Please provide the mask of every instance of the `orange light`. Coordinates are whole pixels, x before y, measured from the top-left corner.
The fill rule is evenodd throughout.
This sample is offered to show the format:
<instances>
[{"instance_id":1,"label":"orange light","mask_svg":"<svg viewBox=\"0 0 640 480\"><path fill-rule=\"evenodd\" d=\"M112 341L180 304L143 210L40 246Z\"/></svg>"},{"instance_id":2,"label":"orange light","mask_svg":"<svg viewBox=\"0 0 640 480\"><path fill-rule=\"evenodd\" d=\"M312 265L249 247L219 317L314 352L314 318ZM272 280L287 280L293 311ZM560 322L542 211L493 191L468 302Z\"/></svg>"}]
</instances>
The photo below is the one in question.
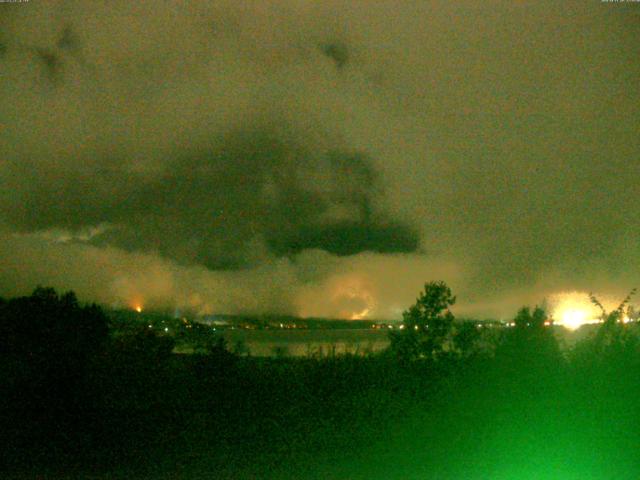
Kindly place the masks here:
<instances>
[{"instance_id":1,"label":"orange light","mask_svg":"<svg viewBox=\"0 0 640 480\"><path fill-rule=\"evenodd\" d=\"M370 311L369 307L362 310L363 311L353 313L350 318L352 320L360 320L366 318Z\"/></svg>"}]
</instances>

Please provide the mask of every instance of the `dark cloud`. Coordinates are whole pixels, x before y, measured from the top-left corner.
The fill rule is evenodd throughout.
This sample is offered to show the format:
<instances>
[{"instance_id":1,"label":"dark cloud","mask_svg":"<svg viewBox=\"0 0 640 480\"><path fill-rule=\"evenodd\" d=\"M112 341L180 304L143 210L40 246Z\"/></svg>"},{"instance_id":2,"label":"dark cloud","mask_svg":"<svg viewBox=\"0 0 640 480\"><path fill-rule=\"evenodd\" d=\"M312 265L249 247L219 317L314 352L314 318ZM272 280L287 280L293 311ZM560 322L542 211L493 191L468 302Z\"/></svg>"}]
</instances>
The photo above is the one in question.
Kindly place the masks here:
<instances>
[{"instance_id":1,"label":"dark cloud","mask_svg":"<svg viewBox=\"0 0 640 480\"><path fill-rule=\"evenodd\" d=\"M56 82L61 74L63 66L61 58L53 51L45 48L34 48L33 51L36 57L41 65L46 76L51 82Z\"/></svg>"},{"instance_id":2,"label":"dark cloud","mask_svg":"<svg viewBox=\"0 0 640 480\"><path fill-rule=\"evenodd\" d=\"M373 201L384 194L368 157L362 154L337 151L310 151L307 146L284 141L279 135L250 131L234 133L222 139L216 149L187 156L180 152L174 152L175 159L167 162L163 171L155 175L131 174L121 170L62 172L31 188L29 198L22 202L19 209L7 209L4 216L23 231L34 231L57 227L74 230L87 225L105 223L111 226L91 239L94 245L115 246L131 251L153 251L184 264L200 264L213 269L232 269L252 267L264 260L262 253L278 256L295 255L306 249L319 249L340 255L349 255L364 251L387 252L409 252L418 248L418 234L408 226L394 221L374 209ZM27 177L29 167L16 169L19 176ZM256 244L263 244L264 252L256 250Z\"/></svg>"},{"instance_id":3,"label":"dark cloud","mask_svg":"<svg viewBox=\"0 0 640 480\"><path fill-rule=\"evenodd\" d=\"M340 42L330 42L328 43L322 44L320 48L324 55L325 55L333 61L338 69L342 69L348 62L350 57L348 48L344 43Z\"/></svg>"},{"instance_id":4,"label":"dark cloud","mask_svg":"<svg viewBox=\"0 0 640 480\"><path fill-rule=\"evenodd\" d=\"M282 254L294 254L299 253L306 249L320 249L340 256L351 255L366 251L381 253L407 253L417 251L419 244L419 239L414 231L404 225L372 225L352 223L339 223L331 225L315 226L298 229L294 234L286 237L269 239L269 243L275 252Z\"/></svg>"},{"instance_id":5,"label":"dark cloud","mask_svg":"<svg viewBox=\"0 0 640 480\"><path fill-rule=\"evenodd\" d=\"M640 169L639 94L633 86L640 73L637 15L627 6L544 1L534 4L481 5L471 1L445 4L383 0L378 2L194 2L175 8L156 2L52 2L14 5L0 19L0 104L0 221L4 259L14 258L22 267L0 275L0 288L54 281L68 289L97 278L84 294L112 302L139 296L157 304L174 302L202 310L235 308L224 297L227 289L239 310L295 310L312 314L338 314L345 302L373 315L398 315L398 308L412 301L425 280L443 278L451 283L465 312L500 316L561 289L621 290L638 282L640 212L634 194ZM75 256L83 260L66 269L64 260ZM53 267L41 267L49 251Z\"/></svg>"},{"instance_id":6,"label":"dark cloud","mask_svg":"<svg viewBox=\"0 0 640 480\"><path fill-rule=\"evenodd\" d=\"M64 27L58 39L56 44L58 48L72 51L78 49L79 45L79 41L73 30L70 25Z\"/></svg>"}]
</instances>

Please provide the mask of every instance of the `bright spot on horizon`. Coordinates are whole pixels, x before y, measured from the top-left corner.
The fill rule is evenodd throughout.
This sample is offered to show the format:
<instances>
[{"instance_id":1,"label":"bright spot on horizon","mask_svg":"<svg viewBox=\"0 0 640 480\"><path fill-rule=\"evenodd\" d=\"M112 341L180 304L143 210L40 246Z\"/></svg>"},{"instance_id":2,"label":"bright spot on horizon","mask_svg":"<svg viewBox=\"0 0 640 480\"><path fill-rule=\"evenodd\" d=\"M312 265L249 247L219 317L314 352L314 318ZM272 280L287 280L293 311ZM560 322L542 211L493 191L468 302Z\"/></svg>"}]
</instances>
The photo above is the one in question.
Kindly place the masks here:
<instances>
[{"instance_id":1,"label":"bright spot on horizon","mask_svg":"<svg viewBox=\"0 0 640 480\"><path fill-rule=\"evenodd\" d=\"M353 313L353 314L350 318L350 320L361 320L367 317L367 316L370 312L370 308L366 308L362 310L363 311Z\"/></svg>"},{"instance_id":2,"label":"bright spot on horizon","mask_svg":"<svg viewBox=\"0 0 640 480\"><path fill-rule=\"evenodd\" d=\"M583 310L567 310L562 313L560 320L560 324L567 328L571 330L576 330L585 323L588 315L587 311Z\"/></svg>"},{"instance_id":3,"label":"bright spot on horizon","mask_svg":"<svg viewBox=\"0 0 640 480\"><path fill-rule=\"evenodd\" d=\"M371 288L366 278L355 274L351 274L334 278L329 285L330 292L330 304L334 306L337 318L356 320L367 319L375 308L376 304Z\"/></svg>"},{"instance_id":4,"label":"bright spot on horizon","mask_svg":"<svg viewBox=\"0 0 640 480\"><path fill-rule=\"evenodd\" d=\"M598 323L599 311L591 302L587 293L583 292L563 292L553 296L552 299L553 308L552 313L555 323L571 330L576 330L583 325L588 324Z\"/></svg>"},{"instance_id":5,"label":"bright spot on horizon","mask_svg":"<svg viewBox=\"0 0 640 480\"><path fill-rule=\"evenodd\" d=\"M138 305L137 304L134 308L134 309L137 313L141 313L142 311L142 306Z\"/></svg>"}]
</instances>

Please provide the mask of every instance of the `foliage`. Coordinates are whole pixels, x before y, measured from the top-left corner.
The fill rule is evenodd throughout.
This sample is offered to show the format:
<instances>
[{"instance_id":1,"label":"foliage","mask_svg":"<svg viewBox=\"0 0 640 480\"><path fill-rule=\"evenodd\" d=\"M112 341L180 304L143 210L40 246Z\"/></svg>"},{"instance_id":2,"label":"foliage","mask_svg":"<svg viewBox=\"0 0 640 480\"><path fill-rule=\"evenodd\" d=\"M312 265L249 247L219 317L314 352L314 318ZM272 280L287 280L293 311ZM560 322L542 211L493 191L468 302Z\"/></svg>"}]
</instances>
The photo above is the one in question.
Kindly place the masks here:
<instances>
[{"instance_id":1,"label":"foliage","mask_svg":"<svg viewBox=\"0 0 640 480\"><path fill-rule=\"evenodd\" d=\"M640 352L640 341L637 334L632 330L632 326L624 322L625 318L631 318L635 315L633 308L630 304L631 299L636 292L635 287L630 292L615 309L608 312L594 294L589 295L592 303L601 310L601 324L595 333L576 345L572 353L576 362L584 366L600 366L604 364L615 365L619 367L624 367L640 363L638 356Z\"/></svg>"},{"instance_id":2,"label":"foliage","mask_svg":"<svg viewBox=\"0 0 640 480\"><path fill-rule=\"evenodd\" d=\"M0 368L3 373L3 379L0 383L0 429L5 435L14 437L16 451L27 453L29 448L36 448L54 444L56 439L64 438L70 431L81 432L89 426L94 398L91 386L96 364L102 358L108 338L108 321L101 309L95 305L81 306L73 292L60 295L52 288L37 287L32 295L8 300L0 303Z\"/></svg>"},{"instance_id":3,"label":"foliage","mask_svg":"<svg viewBox=\"0 0 640 480\"><path fill-rule=\"evenodd\" d=\"M249 356L251 355L251 351L249 347L245 341L241 339L239 339L234 342L233 348L232 350L235 355L240 356Z\"/></svg>"},{"instance_id":4,"label":"foliage","mask_svg":"<svg viewBox=\"0 0 640 480\"><path fill-rule=\"evenodd\" d=\"M95 305L80 306L73 291L59 296L53 288L37 287L31 296L12 299L0 307L0 352L31 362L39 362L49 365L61 363L74 367L96 353L104 346L108 336L108 323L106 317L100 308Z\"/></svg>"},{"instance_id":5,"label":"foliage","mask_svg":"<svg viewBox=\"0 0 640 480\"><path fill-rule=\"evenodd\" d=\"M605 325L609 326L616 323L622 322L625 316L632 316L633 308L630 304L631 299L636 292L638 290L634 287L618 306L618 307L610 312L607 312L602 304L593 293L589 293L590 302L601 310L601 319Z\"/></svg>"},{"instance_id":6,"label":"foliage","mask_svg":"<svg viewBox=\"0 0 640 480\"><path fill-rule=\"evenodd\" d=\"M137 363L146 364L150 364L155 366L166 361L169 357L175 345L175 340L171 337L157 333L157 331L142 325L132 332L114 339L111 346L111 353L121 360L129 364Z\"/></svg>"},{"instance_id":7,"label":"foliage","mask_svg":"<svg viewBox=\"0 0 640 480\"><path fill-rule=\"evenodd\" d=\"M640 381L628 360L640 365L634 325L617 322L602 325L615 345L625 345L626 350L587 348L569 359L572 365L590 368L556 368L564 363L544 309L523 307L514 318L514 328L479 329L477 322L454 322L449 309L455 299L442 283L428 284L415 305L405 313L405 329L396 331L396 347L411 346L405 359L431 359L398 367L396 349L377 355L320 355L304 358L282 355L280 359L232 355L223 337L215 337L199 355L172 354L172 338L141 325L139 329L114 338L103 356L103 347L73 347L75 340L56 352L98 352L86 357L75 353L68 358L91 358L99 364L83 382L69 382L61 374L48 381L44 390L32 387L33 374L7 361L22 358L20 366L29 365L31 356L49 355L48 337L43 335L20 346L7 341L8 334L28 327L7 322L10 303L15 311L18 299L1 302L4 387L11 383L12 395L0 395L0 404L15 404L3 426L11 441L2 452L18 466L40 465L45 454L56 473L69 471L76 476L166 477L179 465L181 476L228 478L306 478L311 468L322 468L321 476L352 478L440 478L467 478L491 465L496 478L512 478L524 471L531 478L556 478L570 456L572 469L564 476L587 478L598 467L597 478L614 478L607 473L625 473L625 461L634 459L627 446L638 442L637 422L629 421L639 409ZM39 292L28 304L63 305L82 309L74 298ZM495 340L496 358L479 355L480 347ZM82 364L65 363L69 372L80 372ZM85 393L92 389L100 393L93 404ZM465 362L442 362L451 357L473 359ZM41 432L57 433L43 444ZM41 397L20 410L35 393ZM612 332L620 332L626 340L619 342ZM593 456L593 444L599 444L598 456ZM33 477L47 477L35 468ZM8 374L20 381L7 382Z\"/></svg>"},{"instance_id":8,"label":"foliage","mask_svg":"<svg viewBox=\"0 0 640 480\"><path fill-rule=\"evenodd\" d=\"M507 361L512 367L522 371L534 372L538 370L558 366L562 360L562 356L558 342L555 336L546 312L540 307L535 307L532 313L529 307L522 307L513 320L514 326L505 331L497 348L496 355Z\"/></svg>"},{"instance_id":9,"label":"foliage","mask_svg":"<svg viewBox=\"0 0 640 480\"><path fill-rule=\"evenodd\" d=\"M284 345L278 345L273 347L272 352L275 357L279 359L283 359L289 356L290 354L288 348Z\"/></svg>"},{"instance_id":10,"label":"foliage","mask_svg":"<svg viewBox=\"0 0 640 480\"><path fill-rule=\"evenodd\" d=\"M453 328L454 316L448 308L455 304L456 299L444 281L426 283L423 291L417 299L415 304L403 313L402 331L390 332L391 349L400 360L412 360L420 358L436 360L444 356L452 349Z\"/></svg>"},{"instance_id":11,"label":"foliage","mask_svg":"<svg viewBox=\"0 0 640 480\"><path fill-rule=\"evenodd\" d=\"M492 339L490 337L488 328L485 326L478 326L475 322L467 321L455 324L455 331L453 339L454 350L458 356L464 359L472 359L484 356L490 356L493 352L494 347Z\"/></svg>"},{"instance_id":12,"label":"foliage","mask_svg":"<svg viewBox=\"0 0 640 480\"><path fill-rule=\"evenodd\" d=\"M209 344L208 351L209 354L215 362L225 365L229 364L234 363L236 359L236 355L230 351L228 347L228 343L223 336L218 336Z\"/></svg>"}]
</instances>

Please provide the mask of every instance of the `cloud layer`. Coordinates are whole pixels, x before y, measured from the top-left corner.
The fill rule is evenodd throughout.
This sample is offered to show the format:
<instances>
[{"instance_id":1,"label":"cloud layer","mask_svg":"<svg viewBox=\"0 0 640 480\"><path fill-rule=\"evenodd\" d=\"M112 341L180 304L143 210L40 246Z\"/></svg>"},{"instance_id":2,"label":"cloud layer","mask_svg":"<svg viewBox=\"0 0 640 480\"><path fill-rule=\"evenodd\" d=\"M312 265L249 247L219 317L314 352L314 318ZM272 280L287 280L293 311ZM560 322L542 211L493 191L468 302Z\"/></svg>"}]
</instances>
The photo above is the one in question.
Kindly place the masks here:
<instances>
[{"instance_id":1,"label":"cloud layer","mask_svg":"<svg viewBox=\"0 0 640 480\"><path fill-rule=\"evenodd\" d=\"M74 1L2 5L0 15L0 222L1 290L3 294L23 293L39 283L77 290L83 297L113 304L144 304L207 311L285 312L335 316L395 316L414 299L424 280L447 279L458 293L461 313L505 316L523 302L536 302L560 289L622 292L637 281L639 213L635 192L640 166L640 95L637 90L640 17L632 5L573 2L500 3L372 2L251 1L217 2L115 2Z\"/></svg>"}]
</instances>

